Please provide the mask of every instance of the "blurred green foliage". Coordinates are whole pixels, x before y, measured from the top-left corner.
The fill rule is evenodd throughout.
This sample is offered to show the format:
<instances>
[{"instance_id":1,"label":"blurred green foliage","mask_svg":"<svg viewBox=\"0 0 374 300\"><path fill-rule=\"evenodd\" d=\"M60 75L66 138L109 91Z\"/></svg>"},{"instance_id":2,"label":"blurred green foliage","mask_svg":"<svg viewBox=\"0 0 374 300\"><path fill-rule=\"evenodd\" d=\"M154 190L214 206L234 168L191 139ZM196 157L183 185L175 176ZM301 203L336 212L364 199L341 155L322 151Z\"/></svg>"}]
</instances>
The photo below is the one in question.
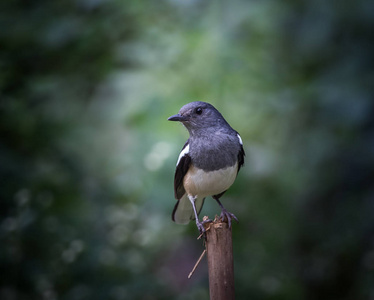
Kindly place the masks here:
<instances>
[{"instance_id":1,"label":"blurred green foliage","mask_svg":"<svg viewBox=\"0 0 374 300\"><path fill-rule=\"evenodd\" d=\"M209 299L206 267L203 263L190 281L187 276L203 248L194 225L178 226L169 218L173 207L173 173L178 153L188 134L181 126L165 121L188 101L201 100L213 103L243 138L247 154L246 163L234 185L221 201L238 216L240 223L233 226L237 299L372 299L374 295L374 98L374 4L368 0L336 2L295 0L283 1L215 1L185 0L153 1L84 0L38 1L3 1L0 5L0 209L0 298L5 300L20 299ZM220 210L213 201L207 200L203 212L213 217Z\"/></svg>"}]
</instances>

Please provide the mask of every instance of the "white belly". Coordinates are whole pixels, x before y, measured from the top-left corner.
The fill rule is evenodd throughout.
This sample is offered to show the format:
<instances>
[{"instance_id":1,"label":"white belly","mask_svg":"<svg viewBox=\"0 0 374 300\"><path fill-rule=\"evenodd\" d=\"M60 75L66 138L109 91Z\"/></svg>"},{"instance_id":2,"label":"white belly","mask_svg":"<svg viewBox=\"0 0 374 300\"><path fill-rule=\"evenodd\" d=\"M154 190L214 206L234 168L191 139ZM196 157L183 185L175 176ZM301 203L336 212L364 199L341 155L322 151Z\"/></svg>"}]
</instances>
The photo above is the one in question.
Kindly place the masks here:
<instances>
[{"instance_id":1,"label":"white belly","mask_svg":"<svg viewBox=\"0 0 374 300\"><path fill-rule=\"evenodd\" d=\"M234 166L225 168L225 169L208 172L198 169L193 166L191 167L184 178L183 184L186 191L189 195L203 197L220 194L228 189L233 183L237 175L237 169L238 167L236 163Z\"/></svg>"}]
</instances>

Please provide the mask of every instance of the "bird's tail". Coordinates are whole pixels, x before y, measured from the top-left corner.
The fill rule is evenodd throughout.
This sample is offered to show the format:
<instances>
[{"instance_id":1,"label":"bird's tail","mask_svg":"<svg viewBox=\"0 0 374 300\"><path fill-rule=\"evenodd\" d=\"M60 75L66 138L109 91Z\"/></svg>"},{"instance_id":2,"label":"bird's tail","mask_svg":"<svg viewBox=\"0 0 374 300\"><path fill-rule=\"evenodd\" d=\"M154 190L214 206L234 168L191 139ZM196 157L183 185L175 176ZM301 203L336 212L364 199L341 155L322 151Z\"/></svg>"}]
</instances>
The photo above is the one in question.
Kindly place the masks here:
<instances>
[{"instance_id":1,"label":"bird's tail","mask_svg":"<svg viewBox=\"0 0 374 300\"><path fill-rule=\"evenodd\" d=\"M190 221L195 219L195 216L192 205L187 195L188 194L184 194L182 198L178 200L174 208L172 215L172 220L178 224L188 224ZM195 200L195 204L198 215L199 215L204 203L205 198L199 198L199 197Z\"/></svg>"}]
</instances>

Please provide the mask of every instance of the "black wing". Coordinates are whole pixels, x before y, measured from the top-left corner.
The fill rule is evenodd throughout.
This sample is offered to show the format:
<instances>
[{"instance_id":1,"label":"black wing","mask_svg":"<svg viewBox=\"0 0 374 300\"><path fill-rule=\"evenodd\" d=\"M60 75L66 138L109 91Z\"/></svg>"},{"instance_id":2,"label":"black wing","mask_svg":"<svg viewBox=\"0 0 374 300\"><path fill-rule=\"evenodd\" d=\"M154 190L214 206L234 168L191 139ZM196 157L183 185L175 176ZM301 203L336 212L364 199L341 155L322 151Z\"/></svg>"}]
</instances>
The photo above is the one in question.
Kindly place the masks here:
<instances>
[{"instance_id":1,"label":"black wing","mask_svg":"<svg viewBox=\"0 0 374 300\"><path fill-rule=\"evenodd\" d=\"M240 145L240 149L238 155L238 173L240 169L244 164L244 160L245 152L243 146L244 145Z\"/></svg>"},{"instance_id":2,"label":"black wing","mask_svg":"<svg viewBox=\"0 0 374 300\"><path fill-rule=\"evenodd\" d=\"M185 190L183 184L183 180L191 164L191 158L189 154L185 153L179 160L178 164L177 164L175 173L174 182L174 188L175 198L178 199L182 198L185 193ZM187 146L189 141L187 141L182 149L182 152Z\"/></svg>"}]
</instances>

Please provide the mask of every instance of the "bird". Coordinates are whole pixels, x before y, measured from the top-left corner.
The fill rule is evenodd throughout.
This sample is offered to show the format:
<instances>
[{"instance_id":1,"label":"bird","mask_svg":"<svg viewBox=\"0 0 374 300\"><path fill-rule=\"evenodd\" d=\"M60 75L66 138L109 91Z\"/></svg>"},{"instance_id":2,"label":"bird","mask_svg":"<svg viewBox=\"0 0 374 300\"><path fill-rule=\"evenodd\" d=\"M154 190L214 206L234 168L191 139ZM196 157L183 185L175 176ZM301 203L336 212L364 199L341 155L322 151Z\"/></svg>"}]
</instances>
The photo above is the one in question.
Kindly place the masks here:
<instances>
[{"instance_id":1,"label":"bird","mask_svg":"<svg viewBox=\"0 0 374 300\"><path fill-rule=\"evenodd\" d=\"M228 189L234 182L241 168L244 164L245 153L242 140L238 132L233 129L224 118L220 112L210 103L199 101L195 101L187 104L182 107L178 113L168 118L169 121L180 121L189 132L189 137L182 149L178 158L174 178L174 195L177 200L172 213L172 220L178 224L187 224L192 220L196 220L196 225L200 233L205 233L204 223L212 221L208 220L200 222L198 217L202 209L206 197L212 196L221 208L220 218L223 222L226 218L230 229L233 218L238 223L237 217L232 213L227 211L219 199Z\"/></svg>"}]
</instances>

